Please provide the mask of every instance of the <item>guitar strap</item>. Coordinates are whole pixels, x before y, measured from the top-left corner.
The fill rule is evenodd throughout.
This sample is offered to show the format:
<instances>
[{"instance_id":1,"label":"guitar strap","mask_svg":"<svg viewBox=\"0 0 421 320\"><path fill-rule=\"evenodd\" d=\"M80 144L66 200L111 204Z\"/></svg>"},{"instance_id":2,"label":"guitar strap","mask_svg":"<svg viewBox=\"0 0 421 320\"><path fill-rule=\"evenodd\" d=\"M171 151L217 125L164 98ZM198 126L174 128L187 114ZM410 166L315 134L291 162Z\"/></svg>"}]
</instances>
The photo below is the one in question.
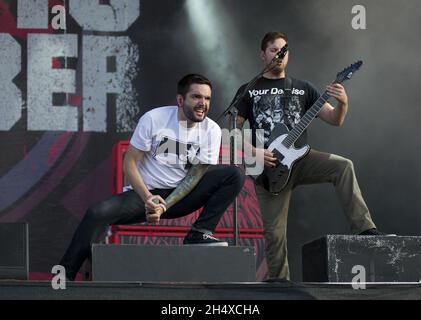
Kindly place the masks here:
<instances>
[{"instance_id":1,"label":"guitar strap","mask_svg":"<svg viewBox=\"0 0 421 320\"><path fill-rule=\"evenodd\" d=\"M284 86L283 105L284 120L286 125L287 125L289 129L293 127L291 123L290 124L289 112L290 114L289 107L289 102L292 96L292 79L288 77L285 78Z\"/></svg>"}]
</instances>

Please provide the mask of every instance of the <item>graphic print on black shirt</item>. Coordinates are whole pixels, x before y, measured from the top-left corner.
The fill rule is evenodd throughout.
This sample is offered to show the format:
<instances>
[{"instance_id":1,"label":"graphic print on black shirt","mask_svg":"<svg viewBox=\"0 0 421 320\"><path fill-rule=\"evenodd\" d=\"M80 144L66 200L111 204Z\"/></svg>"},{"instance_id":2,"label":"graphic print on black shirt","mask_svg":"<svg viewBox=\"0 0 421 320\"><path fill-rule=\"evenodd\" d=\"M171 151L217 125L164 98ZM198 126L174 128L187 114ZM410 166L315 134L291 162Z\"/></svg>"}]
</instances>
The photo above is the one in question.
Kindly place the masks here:
<instances>
[{"instance_id":1,"label":"graphic print on black shirt","mask_svg":"<svg viewBox=\"0 0 421 320\"><path fill-rule=\"evenodd\" d=\"M292 90L286 108L284 107L285 79L271 79L261 78L252 89L249 90L239 104L239 115L250 121L250 125L253 130L260 129L264 129L264 144L266 145L269 139L271 133L274 128L276 123L281 123L287 126L289 130L292 130L306 112L320 96L317 90L308 82L295 79L292 79ZM306 143L306 131L295 144L300 146ZM244 85L239 90L237 94L243 91ZM253 144L256 145L254 140Z\"/></svg>"},{"instance_id":2,"label":"graphic print on black shirt","mask_svg":"<svg viewBox=\"0 0 421 320\"><path fill-rule=\"evenodd\" d=\"M273 95L267 94L265 95L253 97L253 114L256 125L255 129L264 129L265 144L268 141L270 134L274 128L276 123L281 123L286 125L291 131L299 121L300 121L303 108L298 98L294 96L289 99L288 100L286 109L284 106L285 101L282 95Z\"/></svg>"}]
</instances>

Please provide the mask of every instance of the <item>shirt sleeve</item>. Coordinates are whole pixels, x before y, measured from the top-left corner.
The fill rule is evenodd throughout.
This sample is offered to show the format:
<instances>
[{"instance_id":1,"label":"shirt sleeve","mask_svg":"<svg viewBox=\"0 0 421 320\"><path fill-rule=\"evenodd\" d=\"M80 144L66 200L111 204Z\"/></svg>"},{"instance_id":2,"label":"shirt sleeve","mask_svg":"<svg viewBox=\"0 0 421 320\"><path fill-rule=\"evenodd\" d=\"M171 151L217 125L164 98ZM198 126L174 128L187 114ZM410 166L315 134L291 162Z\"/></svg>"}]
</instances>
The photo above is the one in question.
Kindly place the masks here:
<instances>
[{"instance_id":1,"label":"shirt sleeve","mask_svg":"<svg viewBox=\"0 0 421 320\"><path fill-rule=\"evenodd\" d=\"M148 112L141 117L135 130L130 141L131 145L140 150L147 152L151 150L152 140L152 118Z\"/></svg>"},{"instance_id":2,"label":"shirt sleeve","mask_svg":"<svg viewBox=\"0 0 421 320\"><path fill-rule=\"evenodd\" d=\"M308 100L307 103L306 110L310 109L317 100L321 95L320 93L312 83L308 82L307 83Z\"/></svg>"}]
</instances>

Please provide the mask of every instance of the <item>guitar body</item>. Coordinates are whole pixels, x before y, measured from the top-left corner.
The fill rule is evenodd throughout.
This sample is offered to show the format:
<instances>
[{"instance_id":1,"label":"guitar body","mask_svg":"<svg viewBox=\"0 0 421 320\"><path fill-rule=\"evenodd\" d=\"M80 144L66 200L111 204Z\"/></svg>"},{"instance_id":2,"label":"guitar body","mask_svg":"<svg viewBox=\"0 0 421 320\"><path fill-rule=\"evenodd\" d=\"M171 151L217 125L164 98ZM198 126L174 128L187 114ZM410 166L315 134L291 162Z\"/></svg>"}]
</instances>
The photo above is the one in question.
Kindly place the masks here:
<instances>
[{"instance_id":1,"label":"guitar body","mask_svg":"<svg viewBox=\"0 0 421 320\"><path fill-rule=\"evenodd\" d=\"M265 166L262 174L260 178L265 189L270 192L276 194L282 191L289 181L294 164L305 157L310 150L310 146L306 145L298 149L293 146L288 148L284 145L282 143L288 135L288 130L286 126L282 124L277 124L271 134L267 149L273 153L277 159L277 164L275 168Z\"/></svg>"}]
</instances>

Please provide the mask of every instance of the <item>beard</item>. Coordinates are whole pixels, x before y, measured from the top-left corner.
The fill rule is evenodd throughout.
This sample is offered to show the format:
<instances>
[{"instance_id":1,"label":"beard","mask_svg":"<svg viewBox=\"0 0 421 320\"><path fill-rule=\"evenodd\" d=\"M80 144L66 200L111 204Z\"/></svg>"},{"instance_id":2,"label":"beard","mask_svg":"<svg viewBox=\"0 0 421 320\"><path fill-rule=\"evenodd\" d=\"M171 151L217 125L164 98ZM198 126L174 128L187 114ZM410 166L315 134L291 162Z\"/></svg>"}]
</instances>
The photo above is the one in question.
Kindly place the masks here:
<instances>
[{"instance_id":1,"label":"beard","mask_svg":"<svg viewBox=\"0 0 421 320\"><path fill-rule=\"evenodd\" d=\"M210 110L206 107L197 107L199 106L194 107L184 104L182 107L184 115L185 115L187 119L193 122L202 122L206 117L209 111Z\"/></svg>"},{"instance_id":2,"label":"beard","mask_svg":"<svg viewBox=\"0 0 421 320\"><path fill-rule=\"evenodd\" d=\"M285 70L284 66L280 65L276 65L276 66L272 68L270 72L273 74L281 74Z\"/></svg>"}]
</instances>

